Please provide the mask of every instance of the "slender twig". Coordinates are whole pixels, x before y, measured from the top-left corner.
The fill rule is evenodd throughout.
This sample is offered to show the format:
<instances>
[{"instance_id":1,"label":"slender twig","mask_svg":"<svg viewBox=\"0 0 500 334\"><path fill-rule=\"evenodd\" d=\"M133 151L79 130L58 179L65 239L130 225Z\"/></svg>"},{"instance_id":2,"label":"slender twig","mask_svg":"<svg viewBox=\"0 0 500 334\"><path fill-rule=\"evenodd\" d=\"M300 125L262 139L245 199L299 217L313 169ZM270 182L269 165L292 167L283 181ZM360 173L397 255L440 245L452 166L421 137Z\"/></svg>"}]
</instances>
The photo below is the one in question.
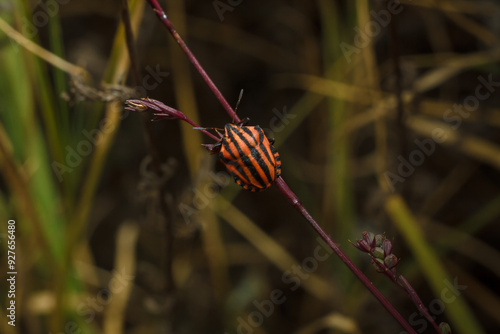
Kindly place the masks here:
<instances>
[{"instance_id":1,"label":"slender twig","mask_svg":"<svg viewBox=\"0 0 500 334\"><path fill-rule=\"evenodd\" d=\"M408 140L407 129L405 125L404 112L404 106L402 94L403 86L403 81L400 58L399 45L399 41L397 29L398 19L397 15L393 15L390 22L389 29L390 34L389 43L389 49L391 56L393 69L395 74L394 87L394 91L396 99L396 106L397 114L396 123L399 151L402 156L407 156L408 148ZM409 180L402 185L401 184L402 189L401 194L406 195L407 191L411 188L410 184L411 180Z\"/></svg>"},{"instance_id":2,"label":"slender twig","mask_svg":"<svg viewBox=\"0 0 500 334\"><path fill-rule=\"evenodd\" d=\"M365 253L368 253L372 260L372 264L376 267L377 272L384 274L387 277L407 294L420 312L422 314L423 314L432 325L438 334L442 334L442 331L431 316L416 292L408 281L404 277L403 275L397 275L396 270L399 260L393 252L393 247L392 242L385 238L385 235L381 234L376 235L370 232L362 232L363 238L356 241L356 243L352 243L357 249Z\"/></svg>"},{"instance_id":3,"label":"slender twig","mask_svg":"<svg viewBox=\"0 0 500 334\"><path fill-rule=\"evenodd\" d=\"M395 93L397 104L397 123L400 151L399 153L405 156L408 151L407 138L407 132L404 123L404 107L402 95L403 82L400 59L399 46L399 40L397 32L397 25L398 19L395 15L390 23L390 50L395 76ZM438 333L441 333L441 330L427 310L415 291L408 281L401 275L399 275L400 282L392 271L384 271L386 275L407 293L418 309L427 319L433 326ZM406 188L403 188L402 194L405 189L410 189L409 184L406 182ZM375 263L379 264L376 260Z\"/></svg>"},{"instance_id":4,"label":"slender twig","mask_svg":"<svg viewBox=\"0 0 500 334\"><path fill-rule=\"evenodd\" d=\"M321 237L344 263L356 276L385 308L400 324L409 333L416 333L413 329L386 298L348 257L320 226L309 213L301 203L297 196L292 191L281 177L276 182L276 187L304 217L312 226Z\"/></svg>"},{"instance_id":5,"label":"slender twig","mask_svg":"<svg viewBox=\"0 0 500 334\"><path fill-rule=\"evenodd\" d=\"M412 300L420 312L422 314L423 314L432 325L438 334L443 332L441 330L434 320L432 316L431 316L416 292L411 285L405 278L403 275L399 275L399 278L402 283L402 285L404 289Z\"/></svg>"},{"instance_id":6,"label":"slender twig","mask_svg":"<svg viewBox=\"0 0 500 334\"><path fill-rule=\"evenodd\" d=\"M439 327L436 323L433 318L429 313L427 309L422 301L416 292L411 285L402 274L398 276L393 272L385 267L385 266L375 259L373 255L371 255L374 264L375 264L379 267L380 271L384 274L407 294L410 298L419 311L433 326L437 333L443 333Z\"/></svg>"},{"instance_id":7,"label":"slender twig","mask_svg":"<svg viewBox=\"0 0 500 334\"><path fill-rule=\"evenodd\" d=\"M147 0L159 18L164 24L181 48L184 51L191 62L210 88L229 115L237 124L241 121L240 119L208 75L203 68L194 55L180 36L175 29L162 8L156 0Z\"/></svg>"},{"instance_id":8,"label":"slender twig","mask_svg":"<svg viewBox=\"0 0 500 334\"><path fill-rule=\"evenodd\" d=\"M130 14L127 0L121 0L121 15L124 26L125 34L126 45L130 60L130 66L132 78L132 81L136 86L139 85L140 79L140 75L138 59L134 41L135 41L133 33L132 26L130 19Z\"/></svg>"},{"instance_id":9,"label":"slender twig","mask_svg":"<svg viewBox=\"0 0 500 334\"><path fill-rule=\"evenodd\" d=\"M281 176L279 177L275 184L277 188L287 199L302 215L312 226L315 230L336 254L387 310L400 324L409 333L416 334L415 330L410 326L394 307L371 282L356 266L345 254L340 248L329 236L314 219L305 208L297 197L288 186ZM156 0L147 0L158 16L172 35L203 78L232 119L236 122L240 122L240 118L236 115L234 111L202 67L194 55L176 31L162 8Z\"/></svg>"},{"instance_id":10,"label":"slender twig","mask_svg":"<svg viewBox=\"0 0 500 334\"><path fill-rule=\"evenodd\" d=\"M166 257L165 261L166 293L172 296L175 289L172 266L173 262L173 247L174 237L172 220L168 218L170 214L167 202L163 200L167 195L167 188L164 183L158 185L158 200L160 209L165 219L165 225L164 237L165 241L162 246L166 249L163 253ZM129 9L127 0L122 0L121 5L121 15L124 24L127 48L130 59L132 78L133 87L138 87L140 84L141 73L135 45L135 40L130 19ZM155 174L161 179L163 173L161 167L161 161L158 147L155 144L153 127L149 118L143 114L143 123L146 129L147 141L152 159L151 165Z\"/></svg>"}]
</instances>

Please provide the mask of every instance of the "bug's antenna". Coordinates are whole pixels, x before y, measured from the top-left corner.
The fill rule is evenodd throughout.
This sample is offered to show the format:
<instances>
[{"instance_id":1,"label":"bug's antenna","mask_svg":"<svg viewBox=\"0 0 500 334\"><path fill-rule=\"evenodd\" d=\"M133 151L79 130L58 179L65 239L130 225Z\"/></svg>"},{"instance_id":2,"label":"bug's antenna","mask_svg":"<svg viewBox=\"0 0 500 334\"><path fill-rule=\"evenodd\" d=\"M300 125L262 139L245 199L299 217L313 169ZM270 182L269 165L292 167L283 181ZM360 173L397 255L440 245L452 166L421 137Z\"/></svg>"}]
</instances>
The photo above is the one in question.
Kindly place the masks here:
<instances>
[{"instance_id":1,"label":"bug's antenna","mask_svg":"<svg viewBox=\"0 0 500 334\"><path fill-rule=\"evenodd\" d=\"M236 105L234 111L235 109L235 114L237 110L242 98L244 90L242 89L241 89L238 100L237 101Z\"/></svg>"},{"instance_id":2,"label":"bug's antenna","mask_svg":"<svg viewBox=\"0 0 500 334\"><path fill-rule=\"evenodd\" d=\"M223 131L223 129L214 127L193 127L194 130L208 130Z\"/></svg>"},{"instance_id":3,"label":"bug's antenna","mask_svg":"<svg viewBox=\"0 0 500 334\"><path fill-rule=\"evenodd\" d=\"M236 115L237 110L240 103L243 95L243 91L245 90L241 89L238 100L237 101L236 105L234 109L235 115ZM233 118L233 122L234 124L234 120Z\"/></svg>"},{"instance_id":4,"label":"bug's antenna","mask_svg":"<svg viewBox=\"0 0 500 334\"><path fill-rule=\"evenodd\" d=\"M224 131L224 129L213 127L193 127L194 130L214 130L221 138L223 137L221 133L219 133Z\"/></svg>"}]
</instances>

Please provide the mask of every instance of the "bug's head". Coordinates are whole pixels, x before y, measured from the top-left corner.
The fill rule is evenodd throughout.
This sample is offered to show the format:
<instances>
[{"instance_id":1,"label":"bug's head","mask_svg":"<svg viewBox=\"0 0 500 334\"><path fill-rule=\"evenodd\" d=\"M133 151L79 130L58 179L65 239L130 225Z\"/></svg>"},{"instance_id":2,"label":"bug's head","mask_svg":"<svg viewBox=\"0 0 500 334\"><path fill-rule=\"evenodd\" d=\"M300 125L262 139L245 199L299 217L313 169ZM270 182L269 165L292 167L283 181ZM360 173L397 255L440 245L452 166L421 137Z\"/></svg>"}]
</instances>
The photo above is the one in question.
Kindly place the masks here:
<instances>
[{"instance_id":1,"label":"bug's head","mask_svg":"<svg viewBox=\"0 0 500 334\"><path fill-rule=\"evenodd\" d=\"M225 134L226 136L228 132L229 133L232 129L232 131L237 131L238 127L237 125L231 123L227 123L224 128L225 132Z\"/></svg>"},{"instance_id":2,"label":"bug's head","mask_svg":"<svg viewBox=\"0 0 500 334\"><path fill-rule=\"evenodd\" d=\"M231 123L227 123L224 128L226 135L230 130L237 131L238 131L238 129L247 125L250 120L250 118L246 117L238 123L235 124Z\"/></svg>"}]
</instances>

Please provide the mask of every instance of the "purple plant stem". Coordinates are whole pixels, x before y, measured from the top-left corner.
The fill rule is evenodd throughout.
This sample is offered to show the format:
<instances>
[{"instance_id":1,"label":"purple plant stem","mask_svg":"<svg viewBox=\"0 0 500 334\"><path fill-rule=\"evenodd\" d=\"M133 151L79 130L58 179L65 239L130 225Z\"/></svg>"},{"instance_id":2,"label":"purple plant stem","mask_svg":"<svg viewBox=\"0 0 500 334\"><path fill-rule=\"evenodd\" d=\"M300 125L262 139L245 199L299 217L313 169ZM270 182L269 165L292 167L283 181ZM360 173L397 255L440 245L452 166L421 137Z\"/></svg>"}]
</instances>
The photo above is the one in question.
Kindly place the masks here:
<instances>
[{"instance_id":1,"label":"purple plant stem","mask_svg":"<svg viewBox=\"0 0 500 334\"><path fill-rule=\"evenodd\" d=\"M405 278L403 275L399 275L399 280L395 273L390 270L384 265L378 261L371 253L370 255L372 260L377 266L380 270L384 274L407 294L415 305L422 315L424 315L427 319L433 326L437 333L441 334L442 333L439 327L431 316L416 292L411 285Z\"/></svg>"},{"instance_id":2,"label":"purple plant stem","mask_svg":"<svg viewBox=\"0 0 500 334\"><path fill-rule=\"evenodd\" d=\"M223 107L234 121L235 123L239 123L241 121L235 112L223 96L217 87L205 71L194 55L186 44L177 32L171 23L166 14L162 8L159 4L157 0L147 0L151 7L152 7L159 18L164 24L181 48L186 54L189 59L205 81L222 105Z\"/></svg>"},{"instance_id":3,"label":"purple plant stem","mask_svg":"<svg viewBox=\"0 0 500 334\"><path fill-rule=\"evenodd\" d=\"M278 189L288 200L303 216L336 254L366 287L384 307L400 324L409 333L416 333L413 329L385 297L361 271L347 256L333 240L329 236L314 219L305 208L297 197L282 178L280 176L276 182L276 186Z\"/></svg>"},{"instance_id":4,"label":"purple plant stem","mask_svg":"<svg viewBox=\"0 0 500 334\"><path fill-rule=\"evenodd\" d=\"M394 307L359 269L346 255L340 248L328 235L314 219L305 208L283 179L279 177L275 184L278 190L286 197L293 207L297 209L336 254L387 310L400 324L408 333L416 334L415 330L410 326ZM172 25L166 14L156 0L147 0L151 6L190 60L230 116L236 122L241 122L239 118L203 68Z\"/></svg>"},{"instance_id":5,"label":"purple plant stem","mask_svg":"<svg viewBox=\"0 0 500 334\"><path fill-rule=\"evenodd\" d=\"M416 292L411 285L405 278L403 275L399 275L399 279L400 279L404 288L404 289L410 297L418 309L427 319L433 326L437 333L442 334L441 330L434 320L421 300Z\"/></svg>"}]
</instances>

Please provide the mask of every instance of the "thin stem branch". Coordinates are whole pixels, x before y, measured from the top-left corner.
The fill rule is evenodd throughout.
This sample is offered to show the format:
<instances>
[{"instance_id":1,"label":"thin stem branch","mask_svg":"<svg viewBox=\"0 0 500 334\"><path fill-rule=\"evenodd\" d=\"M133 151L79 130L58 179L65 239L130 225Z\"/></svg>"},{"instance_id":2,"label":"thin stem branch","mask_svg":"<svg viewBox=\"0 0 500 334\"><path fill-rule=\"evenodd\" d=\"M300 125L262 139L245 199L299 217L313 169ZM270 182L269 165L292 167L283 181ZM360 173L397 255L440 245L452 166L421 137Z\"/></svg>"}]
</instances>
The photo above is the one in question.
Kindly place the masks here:
<instances>
[{"instance_id":1,"label":"thin stem branch","mask_svg":"<svg viewBox=\"0 0 500 334\"><path fill-rule=\"evenodd\" d=\"M403 80L400 57L399 46L399 39L397 29L398 19L397 15L393 15L389 27L389 51L391 55L394 74L395 74L394 89L396 100L396 108L397 112L396 125L399 147L399 154L405 156L409 153L408 146L408 132L405 123L405 116L403 99L402 95L403 85ZM412 188L410 184L411 180L409 180L400 186L402 187L401 193L404 195L408 193L408 190Z\"/></svg>"},{"instance_id":2,"label":"thin stem branch","mask_svg":"<svg viewBox=\"0 0 500 334\"><path fill-rule=\"evenodd\" d=\"M418 295L411 285L405 278L402 274L398 276L381 263L375 258L373 254L370 254L373 263L375 263L382 273L386 276L405 292L410 298L419 311L432 325L438 334L442 334L441 330L432 317L429 313L427 309Z\"/></svg>"},{"instance_id":3,"label":"thin stem branch","mask_svg":"<svg viewBox=\"0 0 500 334\"><path fill-rule=\"evenodd\" d=\"M165 199L167 195L167 188L163 182L162 184L158 184L157 195L159 207L165 219L164 224L165 228L164 233L164 238L165 258L164 270L166 279L166 293L173 297L173 292L175 289L172 266L173 260L173 244L174 240L173 225L172 219L167 219L170 215L168 205ZM135 40L133 32L128 4L128 0L121 0L121 12L122 20L124 24L127 48L130 59L130 66L132 77L132 82L135 87L139 87L141 80L141 73L135 45ZM159 156L159 149L155 143L155 136L151 122L147 116L143 115L143 123L146 130L146 140L152 160L152 167L154 172L160 180L162 177L161 162Z\"/></svg>"},{"instance_id":4,"label":"thin stem branch","mask_svg":"<svg viewBox=\"0 0 500 334\"><path fill-rule=\"evenodd\" d=\"M441 330L432 317L429 313L427 309L418 295L411 285L405 278L403 275L399 275L399 279L400 279L404 288L404 289L409 296L412 300L421 314L423 314L427 319L433 326L437 333L441 334L442 332Z\"/></svg>"},{"instance_id":5,"label":"thin stem branch","mask_svg":"<svg viewBox=\"0 0 500 334\"><path fill-rule=\"evenodd\" d=\"M385 297L361 271L347 256L333 240L329 236L314 219L304 207L298 198L280 176L276 182L277 188L304 217L311 225L321 237L344 263L377 299L384 307L400 324L409 333L416 333L413 329Z\"/></svg>"},{"instance_id":6,"label":"thin stem branch","mask_svg":"<svg viewBox=\"0 0 500 334\"><path fill-rule=\"evenodd\" d=\"M394 307L359 269L345 254L340 248L328 235L314 219L305 208L297 197L288 186L281 176L279 177L275 184L277 188L287 199L302 215L329 246L384 307L398 322L408 333L416 334L415 330L410 326ZM236 122L240 122L240 119L234 111L202 67L196 58L176 31L163 10L156 0L147 0L156 13L159 18L164 24L177 42L216 96L219 101L226 110L231 118Z\"/></svg>"},{"instance_id":7,"label":"thin stem branch","mask_svg":"<svg viewBox=\"0 0 500 334\"><path fill-rule=\"evenodd\" d=\"M184 51L191 62L207 84L232 119L237 123L241 121L240 119L232 108L214 83L205 71L197 59L177 32L168 18L166 14L162 8L159 4L157 0L147 0L159 18L164 24L181 48Z\"/></svg>"}]
</instances>

